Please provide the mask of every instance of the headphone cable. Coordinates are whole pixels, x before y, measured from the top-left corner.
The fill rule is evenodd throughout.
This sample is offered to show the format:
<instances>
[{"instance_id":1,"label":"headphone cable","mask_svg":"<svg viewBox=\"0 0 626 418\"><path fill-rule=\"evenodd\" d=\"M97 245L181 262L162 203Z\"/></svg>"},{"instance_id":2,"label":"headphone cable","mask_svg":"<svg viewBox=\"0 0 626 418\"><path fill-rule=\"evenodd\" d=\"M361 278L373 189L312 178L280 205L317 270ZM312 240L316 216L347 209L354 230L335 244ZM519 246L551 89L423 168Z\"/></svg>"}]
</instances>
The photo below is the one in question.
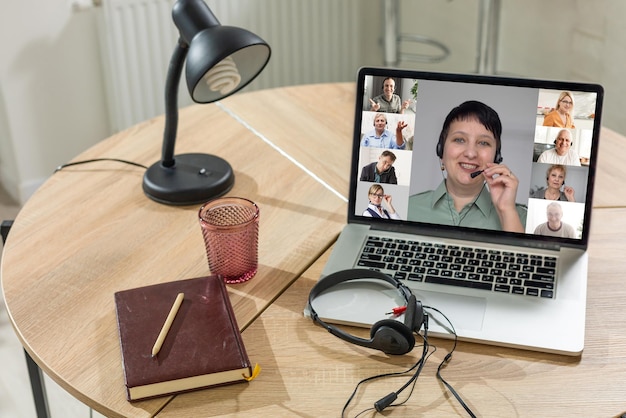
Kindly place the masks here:
<instances>
[{"instance_id":1,"label":"headphone cable","mask_svg":"<svg viewBox=\"0 0 626 418\"><path fill-rule=\"evenodd\" d=\"M343 407L341 416L344 417L347 408L352 401L361 385L370 381L387 377L400 376L408 373L412 371L418 366L422 360L421 357L415 364L408 369L404 371L398 372L394 372L386 373L368 377L358 382L354 389L352 393Z\"/></svg>"},{"instance_id":2,"label":"headphone cable","mask_svg":"<svg viewBox=\"0 0 626 418\"><path fill-rule=\"evenodd\" d=\"M453 353L456 349L458 340L458 336L452 323L446 315L436 308L429 306L423 306L424 309L430 309L436 312L442 316L451 328L443 327L454 336L453 341L453 345L451 349L438 366L436 374L437 377L457 400L470 416L472 418L477 418L474 413L467 405L458 393L441 375L441 371L451 360Z\"/></svg>"},{"instance_id":3,"label":"headphone cable","mask_svg":"<svg viewBox=\"0 0 626 418\"><path fill-rule=\"evenodd\" d=\"M374 405L377 412L381 412L389 406L397 406L407 401L408 399L399 404L391 405L397 398L399 394L415 381L419 376L424 366L430 346L428 340L428 315L424 314L424 334L423 339L424 341L421 359L416 363L417 369L413 376L398 390L389 394L377 401Z\"/></svg>"},{"instance_id":4,"label":"headphone cable","mask_svg":"<svg viewBox=\"0 0 626 418\"><path fill-rule=\"evenodd\" d=\"M397 391L393 392L377 401L374 405L374 408L379 412L389 406L398 406L403 404L410 398L411 394L403 401L394 405L390 405L397 399L397 395L407 388L410 384L415 382L422 370L426 360L429 356L428 352L430 348L430 345L428 341L428 315L424 314L424 324L425 330L423 338L423 348L421 357L415 364L405 371L399 372L392 372L369 377L358 382L354 390L343 407L341 417L344 417L347 408L353 399L361 385L370 381L386 377L399 376L410 372L417 368L417 369L413 376Z\"/></svg>"}]
</instances>

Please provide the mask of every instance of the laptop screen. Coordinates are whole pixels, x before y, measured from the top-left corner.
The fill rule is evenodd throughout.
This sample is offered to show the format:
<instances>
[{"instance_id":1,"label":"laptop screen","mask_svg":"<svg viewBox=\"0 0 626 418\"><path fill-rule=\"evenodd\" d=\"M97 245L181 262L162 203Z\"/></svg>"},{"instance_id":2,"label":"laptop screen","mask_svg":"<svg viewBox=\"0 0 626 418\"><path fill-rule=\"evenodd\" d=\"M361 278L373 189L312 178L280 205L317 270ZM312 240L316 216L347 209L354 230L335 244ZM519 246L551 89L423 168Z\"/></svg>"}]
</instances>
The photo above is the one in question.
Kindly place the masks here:
<instances>
[{"instance_id":1,"label":"laptop screen","mask_svg":"<svg viewBox=\"0 0 626 418\"><path fill-rule=\"evenodd\" d=\"M369 223L374 227L432 235L551 248L563 245L586 248L588 240L603 94L602 86L591 84L470 75L442 74L384 68L361 68L358 75L349 211L349 222Z\"/></svg>"}]
</instances>

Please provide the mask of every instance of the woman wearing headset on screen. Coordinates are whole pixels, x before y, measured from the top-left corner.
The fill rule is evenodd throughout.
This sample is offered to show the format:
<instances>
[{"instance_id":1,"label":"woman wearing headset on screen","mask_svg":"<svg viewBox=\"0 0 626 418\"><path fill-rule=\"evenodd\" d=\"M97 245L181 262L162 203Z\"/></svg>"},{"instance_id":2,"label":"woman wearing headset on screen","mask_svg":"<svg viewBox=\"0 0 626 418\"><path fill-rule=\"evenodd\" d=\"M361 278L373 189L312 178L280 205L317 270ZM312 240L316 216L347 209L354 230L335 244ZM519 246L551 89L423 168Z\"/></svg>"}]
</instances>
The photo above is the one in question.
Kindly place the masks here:
<instances>
[{"instance_id":1,"label":"woman wearing headset on screen","mask_svg":"<svg viewBox=\"0 0 626 418\"><path fill-rule=\"evenodd\" d=\"M546 179L547 187L543 187L531 193L530 197L534 198L550 200L566 201L575 202L575 192L573 188L569 186L564 187L567 171L565 166L556 164L549 167L546 173ZM563 187L563 191L561 191L561 187Z\"/></svg>"},{"instance_id":2,"label":"woman wearing headset on screen","mask_svg":"<svg viewBox=\"0 0 626 418\"><path fill-rule=\"evenodd\" d=\"M478 228L500 230L523 233L527 210L524 206L515 203L519 181L507 166L501 163L501 136L502 128L499 116L493 109L481 102L475 101L467 101L451 110L444 122L437 146L436 152L441 161L441 169L447 173L437 189L411 195L409 199L408 220L451 225L460 225Z\"/></svg>"}]
</instances>

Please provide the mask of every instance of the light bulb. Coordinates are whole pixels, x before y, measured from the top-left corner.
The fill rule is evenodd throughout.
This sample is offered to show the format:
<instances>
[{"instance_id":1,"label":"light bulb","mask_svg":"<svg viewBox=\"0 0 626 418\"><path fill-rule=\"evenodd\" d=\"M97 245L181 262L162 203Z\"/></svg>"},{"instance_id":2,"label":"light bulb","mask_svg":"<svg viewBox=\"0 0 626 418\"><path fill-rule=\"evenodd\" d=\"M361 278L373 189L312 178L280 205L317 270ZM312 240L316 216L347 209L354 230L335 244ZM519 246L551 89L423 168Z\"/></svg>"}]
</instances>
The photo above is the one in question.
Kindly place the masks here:
<instances>
[{"instance_id":1,"label":"light bulb","mask_svg":"<svg viewBox=\"0 0 626 418\"><path fill-rule=\"evenodd\" d=\"M206 73L204 78L211 91L219 91L222 95L226 95L235 89L241 81L241 77L233 59L229 56L217 64Z\"/></svg>"}]
</instances>

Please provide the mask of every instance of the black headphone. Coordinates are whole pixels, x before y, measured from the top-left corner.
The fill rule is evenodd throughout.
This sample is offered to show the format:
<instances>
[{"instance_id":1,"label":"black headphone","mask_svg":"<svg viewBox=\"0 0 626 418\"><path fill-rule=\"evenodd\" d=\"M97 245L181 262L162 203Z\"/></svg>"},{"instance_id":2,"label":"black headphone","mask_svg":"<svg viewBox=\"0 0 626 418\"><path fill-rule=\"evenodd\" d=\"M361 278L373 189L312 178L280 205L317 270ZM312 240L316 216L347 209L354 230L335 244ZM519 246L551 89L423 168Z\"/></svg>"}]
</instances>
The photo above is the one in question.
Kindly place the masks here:
<instances>
[{"instance_id":1,"label":"black headphone","mask_svg":"<svg viewBox=\"0 0 626 418\"><path fill-rule=\"evenodd\" d=\"M313 321L325 328L332 334L348 342L364 347L380 350L387 354L400 355L410 352L415 347L415 338L413 332L418 333L424 322L424 313L421 302L416 300L410 289L397 280L383 273L377 271L364 269L351 269L337 272L320 279L310 291L308 302L311 317ZM399 291L406 303L404 323L393 319L383 319L375 323L370 330L370 339L359 338L341 330L321 320L312 307L312 301L323 292L340 283L360 279L376 279L384 281L391 285Z\"/></svg>"},{"instance_id":2,"label":"black headphone","mask_svg":"<svg viewBox=\"0 0 626 418\"><path fill-rule=\"evenodd\" d=\"M436 154L441 160L443 157L443 152L445 139L443 135L440 135L438 142L436 146ZM495 155L494 159L494 163L499 164L503 161L503 158L501 154L501 146L502 145L498 144Z\"/></svg>"}]
</instances>

